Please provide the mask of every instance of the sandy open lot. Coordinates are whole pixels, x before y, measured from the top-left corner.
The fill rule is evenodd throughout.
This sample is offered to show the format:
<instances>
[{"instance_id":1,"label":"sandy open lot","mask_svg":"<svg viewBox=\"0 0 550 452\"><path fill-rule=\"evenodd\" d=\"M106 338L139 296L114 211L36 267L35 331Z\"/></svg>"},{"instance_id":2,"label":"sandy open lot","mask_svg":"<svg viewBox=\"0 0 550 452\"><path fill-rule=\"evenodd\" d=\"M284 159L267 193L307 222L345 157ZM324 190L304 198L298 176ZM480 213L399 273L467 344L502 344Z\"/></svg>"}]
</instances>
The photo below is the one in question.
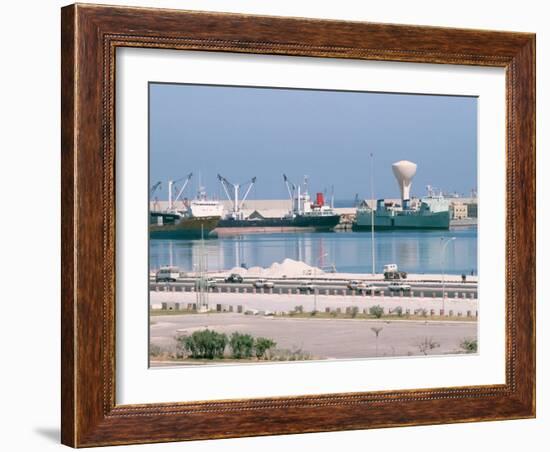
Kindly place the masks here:
<instances>
[{"instance_id":1,"label":"sandy open lot","mask_svg":"<svg viewBox=\"0 0 550 452\"><path fill-rule=\"evenodd\" d=\"M477 322L448 322L408 321L404 320L390 321L343 319L314 319L278 318L229 313L215 313L213 314L197 314L153 316L150 333L151 343L166 347L173 347L175 343L174 337L181 334L190 334L195 331L207 328L229 334L235 331L271 338L276 341L278 348L301 349L320 359L339 359L417 355L422 354L417 344L425 338L431 338L440 345L428 353L433 355L451 353L459 351L459 343L465 338L477 338ZM377 339L371 328L382 328Z\"/></svg>"}]
</instances>

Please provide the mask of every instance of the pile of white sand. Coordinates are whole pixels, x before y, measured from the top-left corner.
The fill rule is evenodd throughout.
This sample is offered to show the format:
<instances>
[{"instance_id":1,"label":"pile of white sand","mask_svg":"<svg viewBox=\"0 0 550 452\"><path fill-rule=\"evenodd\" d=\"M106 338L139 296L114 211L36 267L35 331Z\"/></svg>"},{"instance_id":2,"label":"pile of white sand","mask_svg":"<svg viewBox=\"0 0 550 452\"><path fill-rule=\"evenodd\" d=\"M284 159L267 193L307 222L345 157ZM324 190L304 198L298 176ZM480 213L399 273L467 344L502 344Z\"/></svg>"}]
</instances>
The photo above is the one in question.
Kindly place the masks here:
<instances>
[{"instance_id":1,"label":"pile of white sand","mask_svg":"<svg viewBox=\"0 0 550 452\"><path fill-rule=\"evenodd\" d=\"M257 266L247 269L240 267L235 267L228 273L235 273L245 277L280 278L286 277L288 278L308 276L316 275L319 276L324 274L324 271L314 267L310 266L303 262L286 258L282 263L274 262L270 267L266 268Z\"/></svg>"},{"instance_id":2,"label":"pile of white sand","mask_svg":"<svg viewBox=\"0 0 550 452\"><path fill-rule=\"evenodd\" d=\"M374 275L367 273L338 273L327 272L309 265L303 262L286 258L282 263L275 262L269 268L264 268L257 266L247 269L240 267L235 267L230 270L215 272L211 275L224 278L233 273L238 274L244 277L269 279L272 278L303 278L324 277L333 280L359 280L380 281L384 280L384 276L381 272ZM442 277L441 274L415 274L409 273L407 279L410 282L418 281L435 282L440 282ZM446 282L461 282L461 275L445 275ZM466 281L470 283L479 281L477 277L468 275Z\"/></svg>"}]
</instances>

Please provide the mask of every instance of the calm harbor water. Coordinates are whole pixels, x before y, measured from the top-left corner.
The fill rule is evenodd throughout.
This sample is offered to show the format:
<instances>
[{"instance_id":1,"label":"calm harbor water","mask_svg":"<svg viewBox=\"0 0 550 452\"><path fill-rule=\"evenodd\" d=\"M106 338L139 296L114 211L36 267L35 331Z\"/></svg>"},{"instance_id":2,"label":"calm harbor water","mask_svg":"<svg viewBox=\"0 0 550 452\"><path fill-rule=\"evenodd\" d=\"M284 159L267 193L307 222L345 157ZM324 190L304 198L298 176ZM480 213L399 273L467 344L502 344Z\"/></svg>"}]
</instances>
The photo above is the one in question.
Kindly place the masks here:
<instances>
[{"instance_id":1,"label":"calm harbor water","mask_svg":"<svg viewBox=\"0 0 550 452\"><path fill-rule=\"evenodd\" d=\"M280 262L286 258L296 259L327 270L334 269L339 272L368 273L372 272L371 236L370 232L349 232L307 233L256 234L247 234L205 240L202 246L200 240L150 240L149 269L157 269L164 265L175 265L186 271L192 271L198 264L202 252L207 256L208 271L224 270L243 265L248 267L257 266L268 267L274 262ZM375 233L376 272L381 272L384 264L395 263L401 269L411 273L440 273L442 260L445 273L452 274L477 274L477 228L473 227L446 231L387 231ZM456 238L443 247L442 245L451 237Z\"/></svg>"}]
</instances>

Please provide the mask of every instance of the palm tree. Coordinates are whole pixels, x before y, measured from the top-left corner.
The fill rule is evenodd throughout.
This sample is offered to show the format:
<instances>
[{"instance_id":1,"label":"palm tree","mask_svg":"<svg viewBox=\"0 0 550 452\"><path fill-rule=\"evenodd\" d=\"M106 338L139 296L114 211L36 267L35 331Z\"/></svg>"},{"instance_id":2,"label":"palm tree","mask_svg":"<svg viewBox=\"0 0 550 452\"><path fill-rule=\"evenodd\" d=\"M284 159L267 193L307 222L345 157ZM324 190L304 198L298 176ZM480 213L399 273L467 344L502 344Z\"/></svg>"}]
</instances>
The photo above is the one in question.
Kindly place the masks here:
<instances>
[{"instance_id":1,"label":"palm tree","mask_svg":"<svg viewBox=\"0 0 550 452\"><path fill-rule=\"evenodd\" d=\"M378 356L378 339L380 332L384 329L381 327L372 327L371 330L375 333L376 337L376 356Z\"/></svg>"}]
</instances>

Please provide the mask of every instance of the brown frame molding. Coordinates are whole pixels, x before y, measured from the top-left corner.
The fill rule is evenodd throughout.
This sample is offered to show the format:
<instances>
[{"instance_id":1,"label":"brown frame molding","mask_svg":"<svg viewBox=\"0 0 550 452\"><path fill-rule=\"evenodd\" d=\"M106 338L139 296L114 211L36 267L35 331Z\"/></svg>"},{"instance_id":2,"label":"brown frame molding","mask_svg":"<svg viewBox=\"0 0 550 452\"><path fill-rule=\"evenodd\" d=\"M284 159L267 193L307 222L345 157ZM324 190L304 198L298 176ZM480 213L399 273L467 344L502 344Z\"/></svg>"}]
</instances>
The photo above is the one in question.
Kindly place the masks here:
<instances>
[{"instance_id":1,"label":"brown frame molding","mask_svg":"<svg viewBox=\"0 0 550 452\"><path fill-rule=\"evenodd\" d=\"M62 185L62 443L75 447L358 429L382 427L525 418L535 417L535 34L259 16L76 4L62 8L62 131L61 135ZM121 406L115 404L115 170L114 105L115 49L125 46L213 51L504 67L506 71L507 137L506 150L506 210L506 383L501 385L337 394L309 396Z\"/></svg>"}]
</instances>

